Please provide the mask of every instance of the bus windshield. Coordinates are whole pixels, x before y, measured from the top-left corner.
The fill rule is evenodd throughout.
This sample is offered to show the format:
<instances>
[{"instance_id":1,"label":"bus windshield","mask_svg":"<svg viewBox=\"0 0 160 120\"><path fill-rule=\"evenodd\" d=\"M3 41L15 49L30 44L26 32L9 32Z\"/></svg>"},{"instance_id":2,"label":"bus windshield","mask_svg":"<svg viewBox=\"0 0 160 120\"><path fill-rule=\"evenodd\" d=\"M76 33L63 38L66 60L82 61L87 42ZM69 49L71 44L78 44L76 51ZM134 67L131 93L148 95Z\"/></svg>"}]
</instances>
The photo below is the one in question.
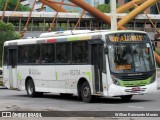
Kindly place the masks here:
<instances>
[{"instance_id":1,"label":"bus windshield","mask_svg":"<svg viewBox=\"0 0 160 120\"><path fill-rule=\"evenodd\" d=\"M153 56L151 46L149 43L143 43L133 44L125 43L127 44L111 45L108 46L109 50L109 61L111 69L112 72L116 73L127 72L125 73L145 72L154 70L155 67L154 64Z\"/></svg>"},{"instance_id":2,"label":"bus windshield","mask_svg":"<svg viewBox=\"0 0 160 120\"><path fill-rule=\"evenodd\" d=\"M147 72L151 71L155 69L155 66L151 44L148 37L144 34L124 34L120 33L122 34L118 34L114 35L114 34L106 36L108 44L108 55L111 72L116 73L132 73Z\"/></svg>"}]
</instances>

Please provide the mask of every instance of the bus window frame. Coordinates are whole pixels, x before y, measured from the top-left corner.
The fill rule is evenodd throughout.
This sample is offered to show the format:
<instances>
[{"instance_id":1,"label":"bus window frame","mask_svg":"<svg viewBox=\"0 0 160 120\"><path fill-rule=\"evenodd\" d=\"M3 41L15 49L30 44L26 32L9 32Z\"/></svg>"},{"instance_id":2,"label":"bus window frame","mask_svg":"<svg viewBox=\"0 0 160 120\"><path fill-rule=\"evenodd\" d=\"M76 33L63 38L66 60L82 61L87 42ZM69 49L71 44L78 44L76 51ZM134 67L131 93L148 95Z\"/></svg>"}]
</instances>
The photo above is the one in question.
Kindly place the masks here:
<instances>
[{"instance_id":1,"label":"bus window frame","mask_svg":"<svg viewBox=\"0 0 160 120\"><path fill-rule=\"evenodd\" d=\"M5 46L3 47L3 56L2 56L2 62L4 63L2 65L9 65L9 49L8 46ZM5 54L5 49L6 49L6 52L7 54ZM7 62L4 61L7 60ZM7 57L7 59L5 59ZM7 56L6 55L7 55ZM6 57L5 56L6 56Z\"/></svg>"},{"instance_id":2,"label":"bus window frame","mask_svg":"<svg viewBox=\"0 0 160 120\"><path fill-rule=\"evenodd\" d=\"M49 62L51 63L47 62L49 63L42 63L41 61L41 65L56 65L56 60L55 62L56 58L56 44L54 43L46 43L42 44L41 42L40 47L41 60L43 61L42 58L43 57L42 54L43 50L42 52L42 46L45 45L53 45L54 47L54 62Z\"/></svg>"},{"instance_id":3,"label":"bus window frame","mask_svg":"<svg viewBox=\"0 0 160 120\"><path fill-rule=\"evenodd\" d=\"M17 65L28 65L28 44L23 44L25 45L18 45L18 56L17 54L18 58L17 61ZM26 46L27 48L27 63L24 63L22 64L18 62L19 60L19 47L23 47L21 46Z\"/></svg>"},{"instance_id":4,"label":"bus window frame","mask_svg":"<svg viewBox=\"0 0 160 120\"><path fill-rule=\"evenodd\" d=\"M29 47L35 45L39 45L40 49L39 48L40 56L41 59L41 44L27 44L28 48L28 53L27 51L28 59L28 65L41 65L41 63L36 63L36 60L34 63L30 63L29 60Z\"/></svg>"},{"instance_id":5,"label":"bus window frame","mask_svg":"<svg viewBox=\"0 0 160 120\"><path fill-rule=\"evenodd\" d=\"M58 65L68 65L72 64L71 60L72 62L71 57L72 56L71 53L72 49L71 44L71 42L57 42L55 45L55 64ZM64 43L68 43L70 47L70 57L69 55L70 59L70 62L66 63L61 62L57 62L57 44L66 44Z\"/></svg>"},{"instance_id":6,"label":"bus window frame","mask_svg":"<svg viewBox=\"0 0 160 120\"><path fill-rule=\"evenodd\" d=\"M74 65L87 65L91 63L90 60L91 55L89 51L90 51L91 48L89 46L89 41L91 40L83 40L79 41L72 41L71 44L71 54L72 52L71 57L71 64ZM82 62L78 63L79 62L75 63L77 62L73 62L73 43L78 43L79 42L86 42L87 44L87 55L88 53L87 58L87 62L83 62L85 63Z\"/></svg>"}]
</instances>

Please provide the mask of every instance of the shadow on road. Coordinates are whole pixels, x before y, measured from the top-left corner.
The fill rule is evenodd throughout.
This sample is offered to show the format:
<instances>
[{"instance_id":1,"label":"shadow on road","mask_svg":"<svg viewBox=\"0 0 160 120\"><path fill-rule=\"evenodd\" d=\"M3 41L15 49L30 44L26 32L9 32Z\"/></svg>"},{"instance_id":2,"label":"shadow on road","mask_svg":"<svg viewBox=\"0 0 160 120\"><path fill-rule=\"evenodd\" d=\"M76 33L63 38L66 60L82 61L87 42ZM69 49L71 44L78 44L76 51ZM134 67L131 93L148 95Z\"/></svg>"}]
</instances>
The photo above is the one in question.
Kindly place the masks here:
<instances>
[{"instance_id":1,"label":"shadow on road","mask_svg":"<svg viewBox=\"0 0 160 120\"><path fill-rule=\"evenodd\" d=\"M139 102L137 103L142 102L154 102L154 99L147 99L141 98L144 96L139 96L139 99L137 96L135 99L133 95L133 98L129 101L124 101L119 97L106 97L94 98L94 99L93 103L104 104L117 104L130 103L134 103ZM34 98L43 99L51 99L56 100L67 101L82 102L82 100L79 100L77 96L65 95L61 96L63 95L55 94L57 95L53 94L44 94L44 95L40 97L36 97ZM15 96L22 97L31 98L26 95L17 95Z\"/></svg>"}]
</instances>

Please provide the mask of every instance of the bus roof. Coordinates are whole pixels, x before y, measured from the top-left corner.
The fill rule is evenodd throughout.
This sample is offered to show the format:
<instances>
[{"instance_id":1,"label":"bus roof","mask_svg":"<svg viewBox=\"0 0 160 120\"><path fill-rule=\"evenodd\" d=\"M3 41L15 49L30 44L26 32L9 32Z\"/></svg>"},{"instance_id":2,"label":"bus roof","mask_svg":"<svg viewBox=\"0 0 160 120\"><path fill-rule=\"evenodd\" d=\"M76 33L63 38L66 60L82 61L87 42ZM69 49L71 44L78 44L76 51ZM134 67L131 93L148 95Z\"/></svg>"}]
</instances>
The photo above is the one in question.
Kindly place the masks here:
<instances>
[{"instance_id":1,"label":"bus roof","mask_svg":"<svg viewBox=\"0 0 160 120\"><path fill-rule=\"evenodd\" d=\"M70 35L83 34L93 32L90 30L69 30L65 31L61 31L51 32L43 33L38 37L42 38L51 37L64 36Z\"/></svg>"},{"instance_id":2,"label":"bus roof","mask_svg":"<svg viewBox=\"0 0 160 120\"><path fill-rule=\"evenodd\" d=\"M39 38L34 38L22 39L6 41L4 44L4 46L22 45L29 44L46 43L62 42L82 40L100 39L102 38L102 35L110 34L121 33L128 33L132 32L137 33L147 33L142 31L126 30L111 31L109 30L98 30L94 31L86 30L77 30L75 31L69 31L57 32L53 32L45 33L41 34Z\"/></svg>"}]
</instances>

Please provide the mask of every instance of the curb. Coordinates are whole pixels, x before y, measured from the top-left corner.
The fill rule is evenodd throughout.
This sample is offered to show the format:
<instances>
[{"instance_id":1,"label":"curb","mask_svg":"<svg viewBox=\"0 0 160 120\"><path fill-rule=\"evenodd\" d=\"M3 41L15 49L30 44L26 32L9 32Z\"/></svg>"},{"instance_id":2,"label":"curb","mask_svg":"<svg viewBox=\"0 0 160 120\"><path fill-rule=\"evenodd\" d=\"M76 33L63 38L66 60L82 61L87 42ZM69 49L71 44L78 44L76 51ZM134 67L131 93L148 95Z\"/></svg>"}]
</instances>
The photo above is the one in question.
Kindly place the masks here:
<instances>
[{"instance_id":1,"label":"curb","mask_svg":"<svg viewBox=\"0 0 160 120\"><path fill-rule=\"evenodd\" d=\"M0 86L0 89L8 89L6 87L2 86Z\"/></svg>"}]
</instances>

